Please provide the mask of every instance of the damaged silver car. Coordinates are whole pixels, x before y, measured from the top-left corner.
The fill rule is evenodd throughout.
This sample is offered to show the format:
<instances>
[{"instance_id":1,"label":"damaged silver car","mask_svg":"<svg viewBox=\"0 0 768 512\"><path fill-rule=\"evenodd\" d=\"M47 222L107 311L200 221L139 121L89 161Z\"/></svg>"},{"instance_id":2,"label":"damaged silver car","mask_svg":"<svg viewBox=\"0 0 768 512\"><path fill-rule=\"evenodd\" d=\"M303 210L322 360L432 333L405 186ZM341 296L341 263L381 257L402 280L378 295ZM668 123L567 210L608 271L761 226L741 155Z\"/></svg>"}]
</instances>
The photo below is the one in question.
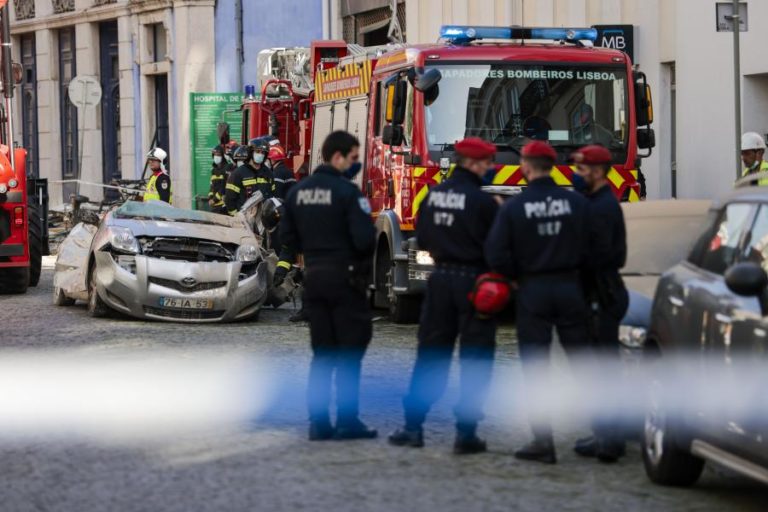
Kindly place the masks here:
<instances>
[{"instance_id":1,"label":"damaged silver car","mask_svg":"<svg viewBox=\"0 0 768 512\"><path fill-rule=\"evenodd\" d=\"M60 247L54 279L54 300L57 305L71 305L76 300L87 301L89 314L95 317L106 316L113 311L137 318L186 322L224 322L256 318L263 305L270 300L270 286L277 258L263 249L261 237L255 235L243 214L233 217L176 208L160 202L128 202L106 214L98 227L79 224Z\"/></svg>"}]
</instances>

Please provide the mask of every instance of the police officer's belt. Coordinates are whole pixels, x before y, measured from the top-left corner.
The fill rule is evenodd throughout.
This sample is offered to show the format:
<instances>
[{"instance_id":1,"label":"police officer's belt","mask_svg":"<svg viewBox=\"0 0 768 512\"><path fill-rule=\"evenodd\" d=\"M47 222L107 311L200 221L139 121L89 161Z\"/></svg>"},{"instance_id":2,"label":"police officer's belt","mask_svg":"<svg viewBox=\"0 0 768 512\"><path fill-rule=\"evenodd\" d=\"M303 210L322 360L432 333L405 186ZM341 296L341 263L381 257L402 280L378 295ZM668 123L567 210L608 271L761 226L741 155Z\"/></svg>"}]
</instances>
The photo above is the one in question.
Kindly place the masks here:
<instances>
[{"instance_id":1,"label":"police officer's belt","mask_svg":"<svg viewBox=\"0 0 768 512\"><path fill-rule=\"evenodd\" d=\"M470 275L475 276L487 272L486 266L468 264L466 263L457 263L439 262L435 264L435 272L459 275Z\"/></svg>"}]
</instances>

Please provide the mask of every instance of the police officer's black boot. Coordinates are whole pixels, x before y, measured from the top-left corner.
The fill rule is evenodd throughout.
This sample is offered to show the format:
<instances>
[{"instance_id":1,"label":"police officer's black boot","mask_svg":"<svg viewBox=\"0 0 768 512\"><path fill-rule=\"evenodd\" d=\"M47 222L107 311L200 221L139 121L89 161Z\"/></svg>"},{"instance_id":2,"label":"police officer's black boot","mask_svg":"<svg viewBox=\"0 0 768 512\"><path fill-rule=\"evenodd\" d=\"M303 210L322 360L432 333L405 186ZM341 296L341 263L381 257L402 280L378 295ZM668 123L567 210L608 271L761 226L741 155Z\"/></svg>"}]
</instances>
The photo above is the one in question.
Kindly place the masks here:
<instances>
[{"instance_id":1,"label":"police officer's black boot","mask_svg":"<svg viewBox=\"0 0 768 512\"><path fill-rule=\"evenodd\" d=\"M596 456L599 461L603 463L616 463L621 457L625 455L625 443L614 438L610 437L596 437Z\"/></svg>"},{"instance_id":2,"label":"police officer's black boot","mask_svg":"<svg viewBox=\"0 0 768 512\"><path fill-rule=\"evenodd\" d=\"M466 455L487 452L487 443L476 435L476 425L464 424L457 424L457 429L453 452L457 455Z\"/></svg>"},{"instance_id":3,"label":"police officer's black boot","mask_svg":"<svg viewBox=\"0 0 768 512\"><path fill-rule=\"evenodd\" d=\"M340 440L369 439L375 439L378 435L377 430L370 428L358 419L350 420L340 420L337 422L337 426L335 434L335 439Z\"/></svg>"},{"instance_id":4,"label":"police officer's black boot","mask_svg":"<svg viewBox=\"0 0 768 512\"><path fill-rule=\"evenodd\" d=\"M409 427L407 424L405 427L398 429L388 436L388 443L394 446L410 447L419 448L424 447L423 429L420 427Z\"/></svg>"},{"instance_id":5,"label":"police officer's black boot","mask_svg":"<svg viewBox=\"0 0 768 512\"><path fill-rule=\"evenodd\" d=\"M548 464L554 464L557 462L555 449L553 440L551 436L535 436L534 440L515 452L514 456L519 459L523 460L540 462Z\"/></svg>"},{"instance_id":6,"label":"police officer's black boot","mask_svg":"<svg viewBox=\"0 0 768 512\"><path fill-rule=\"evenodd\" d=\"M595 457L597 452L597 438L594 436L590 436L582 438L578 438L574 446L574 452L579 455L583 457Z\"/></svg>"},{"instance_id":7,"label":"police officer's black boot","mask_svg":"<svg viewBox=\"0 0 768 512\"><path fill-rule=\"evenodd\" d=\"M315 418L310 420L309 435L309 441L322 441L334 439L337 430L332 425L329 418Z\"/></svg>"}]
</instances>

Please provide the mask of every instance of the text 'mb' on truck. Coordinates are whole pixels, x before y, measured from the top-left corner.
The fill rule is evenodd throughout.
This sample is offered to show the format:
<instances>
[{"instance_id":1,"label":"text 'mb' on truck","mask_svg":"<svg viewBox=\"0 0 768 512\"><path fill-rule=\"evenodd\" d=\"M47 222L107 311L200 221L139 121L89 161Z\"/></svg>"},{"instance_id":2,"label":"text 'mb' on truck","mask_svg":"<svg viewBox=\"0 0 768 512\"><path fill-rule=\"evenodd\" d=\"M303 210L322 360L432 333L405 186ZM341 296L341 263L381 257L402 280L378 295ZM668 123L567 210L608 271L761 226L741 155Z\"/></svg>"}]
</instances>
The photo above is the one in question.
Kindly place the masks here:
<instances>
[{"instance_id":1,"label":"text 'mb' on truck","mask_svg":"<svg viewBox=\"0 0 768 512\"><path fill-rule=\"evenodd\" d=\"M300 90L295 80L266 80L261 99L244 103L244 133L251 137L271 133L284 142L296 174L302 175L319 164L322 141L332 130L345 129L360 138L364 167L356 181L371 204L379 238L373 268L372 284L375 306L388 309L396 322L405 323L419 320L420 302L433 261L428 253L419 250L415 242L415 221L429 188L449 176L456 162L454 143L468 136L480 137L497 145L496 173L486 190L501 195L513 195L526 185L520 169L520 149L531 140L548 140L559 154L551 175L560 186L571 186L573 170L568 161L575 150L587 144L601 144L611 151L615 163L608 178L617 197L623 201L639 201L638 173L641 159L649 156L655 144L651 95L644 73L635 70L628 55L617 50L592 47L598 32L594 29L443 26L439 44L363 48L337 41L315 41L307 58L313 86Z\"/></svg>"}]
</instances>

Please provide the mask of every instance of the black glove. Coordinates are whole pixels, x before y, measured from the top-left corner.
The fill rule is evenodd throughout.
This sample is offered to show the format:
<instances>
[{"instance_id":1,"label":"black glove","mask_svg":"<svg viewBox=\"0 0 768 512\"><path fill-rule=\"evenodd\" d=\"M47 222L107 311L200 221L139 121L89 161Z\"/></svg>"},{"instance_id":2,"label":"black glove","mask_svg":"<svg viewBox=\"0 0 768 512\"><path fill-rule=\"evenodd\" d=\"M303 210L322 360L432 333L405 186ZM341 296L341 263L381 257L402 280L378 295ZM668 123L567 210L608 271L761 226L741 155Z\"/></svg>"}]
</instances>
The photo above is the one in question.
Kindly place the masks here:
<instances>
[{"instance_id":1,"label":"black glove","mask_svg":"<svg viewBox=\"0 0 768 512\"><path fill-rule=\"evenodd\" d=\"M273 279L273 286L276 288L282 285L289 271L290 270L286 268L281 266L276 269Z\"/></svg>"}]
</instances>

